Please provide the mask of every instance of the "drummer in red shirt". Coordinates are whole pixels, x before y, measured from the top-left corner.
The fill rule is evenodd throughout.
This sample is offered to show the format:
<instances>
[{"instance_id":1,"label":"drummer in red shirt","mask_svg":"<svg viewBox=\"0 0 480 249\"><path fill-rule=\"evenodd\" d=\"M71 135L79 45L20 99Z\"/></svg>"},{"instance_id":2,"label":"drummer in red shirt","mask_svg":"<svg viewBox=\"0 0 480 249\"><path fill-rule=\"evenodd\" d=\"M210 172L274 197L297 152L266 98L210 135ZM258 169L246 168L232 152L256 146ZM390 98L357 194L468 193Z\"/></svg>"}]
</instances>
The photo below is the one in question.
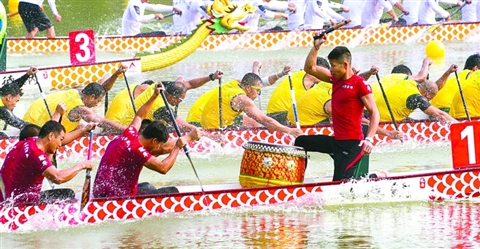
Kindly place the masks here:
<instances>
[{"instance_id":1,"label":"drummer in red shirt","mask_svg":"<svg viewBox=\"0 0 480 249\"><path fill-rule=\"evenodd\" d=\"M323 35L321 38L314 40L314 45L306 59L304 67L305 72L318 78L319 80L332 83L332 123L334 132L334 136L315 135L311 136L298 136L295 141L295 146L304 147L306 151L315 151L323 153L332 153L334 161L334 171L333 180L340 180L352 178L357 167L363 155L371 153L373 148L373 138L376 132L379 121L379 115L370 86L364 82L364 79L354 73L351 67L351 61L352 57L350 52L347 47L339 46L335 47L327 56L331 66L330 70L316 65L317 52L326 39ZM365 107L371 115L369 127L365 139L362 131L362 118Z\"/></svg>"},{"instance_id":2,"label":"drummer in red shirt","mask_svg":"<svg viewBox=\"0 0 480 249\"><path fill-rule=\"evenodd\" d=\"M93 192L94 197L122 197L149 194L156 194L178 192L175 187L159 188L155 188L151 183L142 183L138 184L139 176L144 166L154 171L165 174L172 168L179 152L187 142L199 139L202 130L199 128L193 130L185 137L175 140L167 141L168 135L166 127L159 121L152 121L139 133L143 120L159 95L161 88L163 91L163 86L158 84L149 100L139 109L131 123L120 136L110 142L100 162L94 183ZM167 157L162 160L156 158L157 155L170 153Z\"/></svg>"},{"instance_id":3,"label":"drummer in red shirt","mask_svg":"<svg viewBox=\"0 0 480 249\"><path fill-rule=\"evenodd\" d=\"M25 140L19 141L7 155L0 171L0 189L2 193L0 196L0 202L8 199L12 200L15 204L28 203L34 203L40 201L40 194L44 177L56 184L60 184L69 181L78 174L81 170L93 168L91 161L81 162L69 168L61 170L57 169L48 158L48 154L53 154L62 143L65 137L65 128L59 123L55 121L49 121L41 127L38 138L32 137Z\"/></svg>"}]
</instances>

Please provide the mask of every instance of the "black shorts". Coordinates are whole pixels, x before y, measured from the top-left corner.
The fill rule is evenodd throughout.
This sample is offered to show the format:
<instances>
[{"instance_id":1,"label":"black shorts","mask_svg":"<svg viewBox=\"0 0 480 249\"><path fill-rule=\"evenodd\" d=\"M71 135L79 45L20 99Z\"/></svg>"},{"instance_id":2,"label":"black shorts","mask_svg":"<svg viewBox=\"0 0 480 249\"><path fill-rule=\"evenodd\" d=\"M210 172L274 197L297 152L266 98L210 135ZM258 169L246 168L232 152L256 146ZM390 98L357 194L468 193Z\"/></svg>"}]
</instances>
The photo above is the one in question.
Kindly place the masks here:
<instances>
[{"instance_id":1,"label":"black shorts","mask_svg":"<svg viewBox=\"0 0 480 249\"><path fill-rule=\"evenodd\" d=\"M362 147L359 146L360 140L335 140L334 136L318 135L310 135L306 136L300 136L295 139L295 146L303 147L307 151L312 151L330 154L333 154L334 164L334 170L333 181L340 180L349 179L353 177L357 167L363 155L362 152Z\"/></svg>"},{"instance_id":2,"label":"black shorts","mask_svg":"<svg viewBox=\"0 0 480 249\"><path fill-rule=\"evenodd\" d=\"M175 193L179 193L178 189L177 188L173 186L167 187L157 188L150 183L146 182L143 182L138 184L137 193L137 195L141 195L158 194Z\"/></svg>"},{"instance_id":3,"label":"black shorts","mask_svg":"<svg viewBox=\"0 0 480 249\"><path fill-rule=\"evenodd\" d=\"M288 126L290 123L287 118L287 116L288 112L278 112L274 113L270 113L266 115L274 119L280 123L280 124Z\"/></svg>"},{"instance_id":4,"label":"black shorts","mask_svg":"<svg viewBox=\"0 0 480 249\"><path fill-rule=\"evenodd\" d=\"M39 6L34 4L23 2L19 2L18 8L18 12L21 17L24 24L27 30L27 32L31 32L34 28L38 28L39 31L43 31L53 26L52 22L49 19Z\"/></svg>"}]
</instances>

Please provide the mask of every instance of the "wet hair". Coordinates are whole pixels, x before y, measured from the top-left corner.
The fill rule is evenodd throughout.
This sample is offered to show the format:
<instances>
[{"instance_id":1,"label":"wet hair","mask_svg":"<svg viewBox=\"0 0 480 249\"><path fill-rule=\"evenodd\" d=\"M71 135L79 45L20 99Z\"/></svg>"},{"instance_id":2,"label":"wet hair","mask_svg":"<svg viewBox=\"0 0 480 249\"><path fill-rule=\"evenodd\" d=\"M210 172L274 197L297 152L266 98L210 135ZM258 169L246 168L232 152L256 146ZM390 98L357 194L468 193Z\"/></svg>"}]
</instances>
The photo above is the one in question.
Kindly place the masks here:
<instances>
[{"instance_id":1,"label":"wet hair","mask_svg":"<svg viewBox=\"0 0 480 249\"><path fill-rule=\"evenodd\" d=\"M65 132L65 129L63 125L56 121L51 120L49 121L48 121L42 126L38 135L39 138L43 138L47 137L50 132L52 132L56 135L54 136L58 136L62 131Z\"/></svg>"},{"instance_id":2,"label":"wet hair","mask_svg":"<svg viewBox=\"0 0 480 249\"><path fill-rule=\"evenodd\" d=\"M410 68L403 64L399 64L401 65L398 65L394 67L393 68L391 72L393 75L393 73L400 74L413 75L411 70L410 69Z\"/></svg>"},{"instance_id":3,"label":"wet hair","mask_svg":"<svg viewBox=\"0 0 480 249\"><path fill-rule=\"evenodd\" d=\"M153 80L146 80L140 84L142 85L147 84L147 85L151 85L155 83Z\"/></svg>"},{"instance_id":4,"label":"wet hair","mask_svg":"<svg viewBox=\"0 0 480 249\"><path fill-rule=\"evenodd\" d=\"M467 59L465 63L464 70L469 69L467 70L472 70L476 65L480 70L480 53L476 53L471 55L467 58Z\"/></svg>"},{"instance_id":5,"label":"wet hair","mask_svg":"<svg viewBox=\"0 0 480 249\"><path fill-rule=\"evenodd\" d=\"M33 124L26 124L21 130L19 134L19 141L24 140L31 137L35 137L39 135L41 128L40 126Z\"/></svg>"},{"instance_id":6,"label":"wet hair","mask_svg":"<svg viewBox=\"0 0 480 249\"><path fill-rule=\"evenodd\" d=\"M352 55L348 48L344 46L336 46L328 55L328 59L330 60L343 61L347 61L350 65L351 63Z\"/></svg>"},{"instance_id":7,"label":"wet hair","mask_svg":"<svg viewBox=\"0 0 480 249\"><path fill-rule=\"evenodd\" d=\"M173 81L175 82L170 81L162 82L163 86L164 85L166 93L173 96L180 97L184 94L187 90L185 86L182 82L178 81Z\"/></svg>"},{"instance_id":8,"label":"wet hair","mask_svg":"<svg viewBox=\"0 0 480 249\"><path fill-rule=\"evenodd\" d=\"M422 86L422 87L425 91L426 92L433 93L431 94L436 95L438 91L438 87L436 83L434 81L430 80L426 80L421 83L418 83L418 85Z\"/></svg>"},{"instance_id":9,"label":"wet hair","mask_svg":"<svg viewBox=\"0 0 480 249\"><path fill-rule=\"evenodd\" d=\"M14 84L10 83L8 83L4 85L0 88L0 96L3 97L4 97L8 95L14 96L14 97L19 95L22 96L23 94L23 93L19 87Z\"/></svg>"},{"instance_id":10,"label":"wet hair","mask_svg":"<svg viewBox=\"0 0 480 249\"><path fill-rule=\"evenodd\" d=\"M328 60L323 57L317 57L316 64L316 65L321 66L327 69L330 69L331 67L328 61Z\"/></svg>"},{"instance_id":11,"label":"wet hair","mask_svg":"<svg viewBox=\"0 0 480 249\"><path fill-rule=\"evenodd\" d=\"M256 84L257 82L263 80L257 74L253 73L248 73L244 75L240 83L242 85L249 85L251 86Z\"/></svg>"},{"instance_id":12,"label":"wet hair","mask_svg":"<svg viewBox=\"0 0 480 249\"><path fill-rule=\"evenodd\" d=\"M165 143L168 139L168 135L166 126L159 121L151 121L145 128L141 133L144 138L149 139L155 138L157 141Z\"/></svg>"},{"instance_id":13,"label":"wet hair","mask_svg":"<svg viewBox=\"0 0 480 249\"><path fill-rule=\"evenodd\" d=\"M145 119L143 120L142 120L140 128L138 132L139 134L143 134L142 133L146 126L148 126L152 121L149 119Z\"/></svg>"},{"instance_id":14,"label":"wet hair","mask_svg":"<svg viewBox=\"0 0 480 249\"><path fill-rule=\"evenodd\" d=\"M102 97L104 96L106 92L105 91L103 87L99 84L95 82L93 82L89 84L84 88L83 87L82 94L89 96L94 94L95 98Z\"/></svg>"}]
</instances>

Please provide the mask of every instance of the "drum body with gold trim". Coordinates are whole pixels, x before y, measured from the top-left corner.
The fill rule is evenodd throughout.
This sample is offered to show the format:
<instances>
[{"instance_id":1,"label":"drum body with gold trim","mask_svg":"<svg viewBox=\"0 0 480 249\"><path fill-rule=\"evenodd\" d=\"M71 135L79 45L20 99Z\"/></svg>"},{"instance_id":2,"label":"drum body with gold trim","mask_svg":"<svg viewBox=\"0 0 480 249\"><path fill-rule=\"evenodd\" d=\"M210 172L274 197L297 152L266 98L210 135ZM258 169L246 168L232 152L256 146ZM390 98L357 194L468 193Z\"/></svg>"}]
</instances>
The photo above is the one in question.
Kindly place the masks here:
<instances>
[{"instance_id":1,"label":"drum body with gold trim","mask_svg":"<svg viewBox=\"0 0 480 249\"><path fill-rule=\"evenodd\" d=\"M294 146L280 145L256 142L249 142L242 147L245 149L242 159L239 179L241 187L257 187L270 186L287 185L302 184L304 179L304 175L307 162L307 156L306 152L303 148Z\"/></svg>"}]
</instances>

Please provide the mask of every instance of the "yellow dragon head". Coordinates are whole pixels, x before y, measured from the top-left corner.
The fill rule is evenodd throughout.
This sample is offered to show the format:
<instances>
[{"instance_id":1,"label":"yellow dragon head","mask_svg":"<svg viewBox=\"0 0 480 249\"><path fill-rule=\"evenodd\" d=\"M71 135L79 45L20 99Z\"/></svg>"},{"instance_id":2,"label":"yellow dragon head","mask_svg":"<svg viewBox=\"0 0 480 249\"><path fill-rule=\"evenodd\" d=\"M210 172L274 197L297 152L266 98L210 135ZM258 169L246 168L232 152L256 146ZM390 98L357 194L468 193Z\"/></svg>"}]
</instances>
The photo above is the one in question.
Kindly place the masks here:
<instances>
[{"instance_id":1,"label":"yellow dragon head","mask_svg":"<svg viewBox=\"0 0 480 249\"><path fill-rule=\"evenodd\" d=\"M239 7L237 3L232 3L228 0L214 0L213 4L207 7L207 13L212 16L214 21L216 20L220 20L220 24L223 28L222 30L218 27L214 27L216 33L225 33L230 30L235 29L243 32L248 31L249 27L244 20L245 20L247 16L253 14L255 11L255 7L253 7L251 3L247 2L243 6Z\"/></svg>"}]
</instances>

